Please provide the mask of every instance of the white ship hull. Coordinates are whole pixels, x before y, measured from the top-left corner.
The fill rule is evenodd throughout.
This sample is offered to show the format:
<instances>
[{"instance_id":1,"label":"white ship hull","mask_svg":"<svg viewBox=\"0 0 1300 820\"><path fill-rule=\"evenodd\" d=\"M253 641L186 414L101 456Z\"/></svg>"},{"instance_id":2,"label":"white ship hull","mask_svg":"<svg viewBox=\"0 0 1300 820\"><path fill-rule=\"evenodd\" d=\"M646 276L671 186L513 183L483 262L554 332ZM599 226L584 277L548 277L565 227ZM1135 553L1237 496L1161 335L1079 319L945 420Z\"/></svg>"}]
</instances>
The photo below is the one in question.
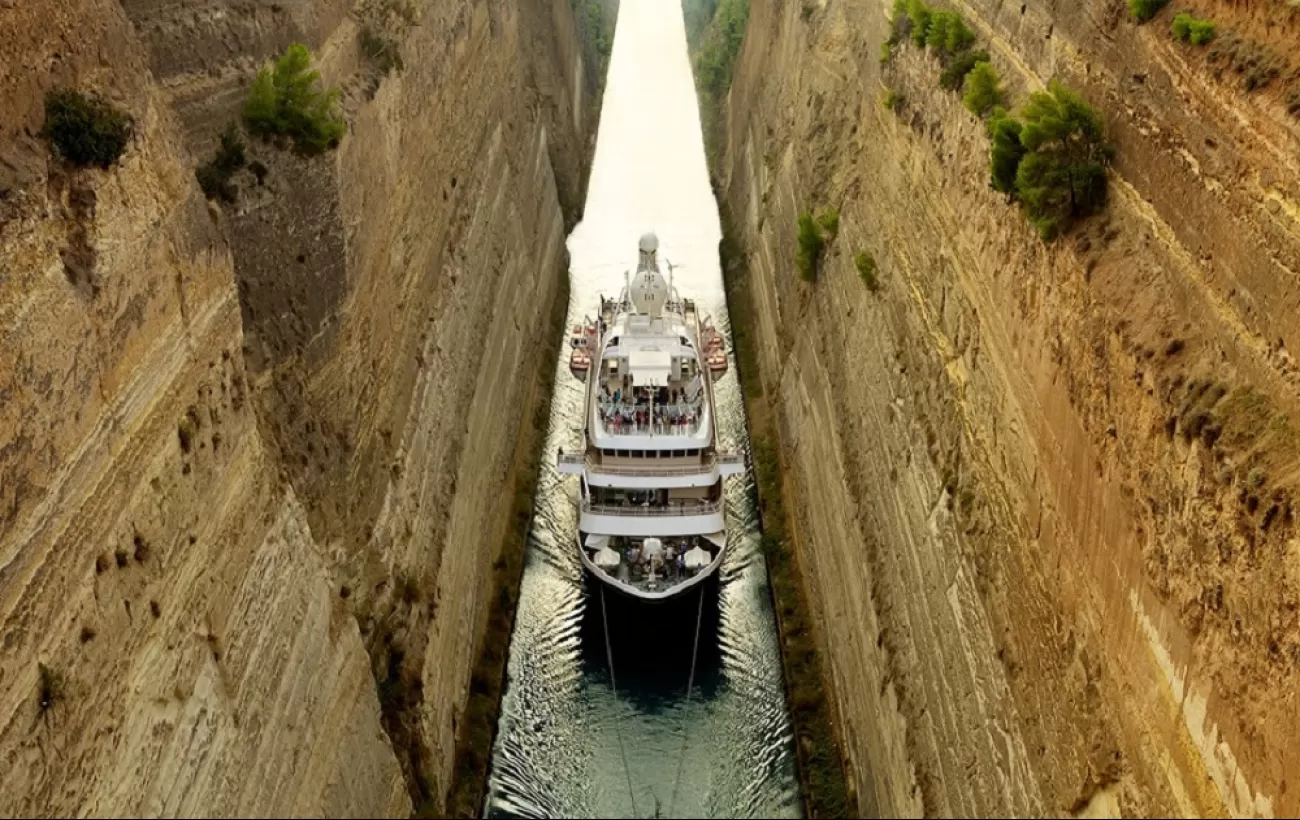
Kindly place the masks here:
<instances>
[{"instance_id":1,"label":"white ship hull","mask_svg":"<svg viewBox=\"0 0 1300 820\"><path fill-rule=\"evenodd\" d=\"M682 299L658 272L657 238L642 236L638 272L615 301L602 298L597 320L586 319L571 330L571 368L586 384L582 451L556 455L560 473L579 476L577 547L583 566L600 582L632 599L649 602L667 601L695 589L716 575L727 551L727 519L722 480L745 469L740 456L718 451L712 380L726 370L721 336L706 320L700 321L692 301Z\"/></svg>"}]
</instances>

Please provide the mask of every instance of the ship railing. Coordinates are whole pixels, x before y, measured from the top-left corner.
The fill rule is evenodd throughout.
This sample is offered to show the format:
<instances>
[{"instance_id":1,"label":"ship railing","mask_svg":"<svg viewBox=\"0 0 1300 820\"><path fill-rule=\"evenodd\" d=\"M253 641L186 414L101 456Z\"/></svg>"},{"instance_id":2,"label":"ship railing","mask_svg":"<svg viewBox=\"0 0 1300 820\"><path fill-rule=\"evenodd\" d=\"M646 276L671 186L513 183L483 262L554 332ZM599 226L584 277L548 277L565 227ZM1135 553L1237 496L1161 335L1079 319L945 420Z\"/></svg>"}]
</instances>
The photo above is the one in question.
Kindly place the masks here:
<instances>
[{"instance_id":1,"label":"ship railing","mask_svg":"<svg viewBox=\"0 0 1300 820\"><path fill-rule=\"evenodd\" d=\"M704 401L702 395L693 402L689 401L681 401L674 403L654 403L654 412L657 421L662 418L698 416L703 408ZM603 417L622 415L632 415L649 412L649 404L645 403L617 402L607 398L597 399L599 409Z\"/></svg>"},{"instance_id":2,"label":"ship railing","mask_svg":"<svg viewBox=\"0 0 1300 820\"><path fill-rule=\"evenodd\" d=\"M698 420L692 423L655 423L638 424L634 422L626 422L610 419L603 419L602 422L605 432L612 435L646 435L689 436L698 433L702 428L702 422Z\"/></svg>"},{"instance_id":3,"label":"ship railing","mask_svg":"<svg viewBox=\"0 0 1300 820\"><path fill-rule=\"evenodd\" d=\"M567 453L561 451L558 456L557 463L560 465L584 466L585 455L581 452Z\"/></svg>"},{"instance_id":4,"label":"ship railing","mask_svg":"<svg viewBox=\"0 0 1300 820\"><path fill-rule=\"evenodd\" d=\"M700 463L686 466L676 465L649 465L639 466L605 464L595 458L587 458L586 467L590 472L621 476L636 477L671 477L696 475L709 473L715 468L715 461L711 458L705 458Z\"/></svg>"},{"instance_id":5,"label":"ship railing","mask_svg":"<svg viewBox=\"0 0 1300 820\"><path fill-rule=\"evenodd\" d=\"M591 514L636 517L694 516L714 514L722 511L722 502L718 501L693 504L673 505L666 506L658 505L645 506L628 504L624 505L603 504L584 501L581 506L582 512Z\"/></svg>"},{"instance_id":6,"label":"ship railing","mask_svg":"<svg viewBox=\"0 0 1300 820\"><path fill-rule=\"evenodd\" d=\"M744 456L740 453L729 453L719 452L716 456L716 461L719 466L744 466Z\"/></svg>"}]
</instances>

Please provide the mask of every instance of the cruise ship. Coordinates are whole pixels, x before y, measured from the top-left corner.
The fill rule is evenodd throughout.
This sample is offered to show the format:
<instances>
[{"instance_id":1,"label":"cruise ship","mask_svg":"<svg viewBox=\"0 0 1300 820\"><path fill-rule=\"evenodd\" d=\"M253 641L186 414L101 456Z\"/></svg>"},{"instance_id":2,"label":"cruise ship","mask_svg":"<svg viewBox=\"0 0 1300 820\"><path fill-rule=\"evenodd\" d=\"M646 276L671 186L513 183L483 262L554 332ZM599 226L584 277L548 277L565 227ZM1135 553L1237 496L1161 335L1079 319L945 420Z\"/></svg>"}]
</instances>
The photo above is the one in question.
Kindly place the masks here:
<instances>
[{"instance_id":1,"label":"cruise ship","mask_svg":"<svg viewBox=\"0 0 1300 820\"><path fill-rule=\"evenodd\" d=\"M708 319L700 319L693 301L682 299L659 265L657 237L652 233L640 237L638 268L615 300L601 297L598 316L572 328L570 368L586 383L582 450L557 454L559 472L579 476L579 521L576 545L584 566L598 580L634 599L653 601L671 600L716 574L728 547L723 478L743 471L743 457L718 450L713 382L728 369L721 335Z\"/></svg>"}]
</instances>

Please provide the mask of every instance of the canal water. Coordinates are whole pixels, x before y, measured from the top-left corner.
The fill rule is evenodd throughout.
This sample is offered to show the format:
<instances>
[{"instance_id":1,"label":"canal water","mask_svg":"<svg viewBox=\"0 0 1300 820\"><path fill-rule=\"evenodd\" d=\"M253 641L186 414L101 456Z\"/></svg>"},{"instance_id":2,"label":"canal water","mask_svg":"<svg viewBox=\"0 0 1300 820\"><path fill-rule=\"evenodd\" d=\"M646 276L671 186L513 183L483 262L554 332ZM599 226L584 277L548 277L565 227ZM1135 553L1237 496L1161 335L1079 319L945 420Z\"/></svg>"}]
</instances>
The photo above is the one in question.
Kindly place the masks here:
<instances>
[{"instance_id":1,"label":"canal water","mask_svg":"<svg viewBox=\"0 0 1300 820\"><path fill-rule=\"evenodd\" d=\"M581 446L582 385L567 369L567 344L561 355L516 621L484 812L489 817L800 817L801 811L774 617L761 553L751 474L725 478L730 548L716 582L667 605L644 607L622 600L585 576L575 549L577 477L558 475L553 459L557 449ZM637 239L649 230L660 237L660 257L674 264L674 285L731 337L718 259L719 217L709 182L679 0L621 0L584 219L568 239L572 280L568 326L596 313L600 295L615 297L637 260ZM734 357L716 390L720 446L749 453ZM702 624L695 653L696 619Z\"/></svg>"}]
</instances>

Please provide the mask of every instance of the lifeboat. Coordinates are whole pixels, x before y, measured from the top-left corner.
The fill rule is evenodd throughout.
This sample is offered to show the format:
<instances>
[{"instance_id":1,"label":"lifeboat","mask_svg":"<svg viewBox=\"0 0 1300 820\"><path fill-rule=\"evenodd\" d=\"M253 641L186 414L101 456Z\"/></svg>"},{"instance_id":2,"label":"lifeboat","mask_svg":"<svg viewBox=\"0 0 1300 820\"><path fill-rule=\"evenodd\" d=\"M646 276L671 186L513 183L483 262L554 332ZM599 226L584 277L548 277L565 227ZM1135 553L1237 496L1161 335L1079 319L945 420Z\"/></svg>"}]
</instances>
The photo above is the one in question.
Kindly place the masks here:
<instances>
[{"instance_id":1,"label":"lifeboat","mask_svg":"<svg viewBox=\"0 0 1300 820\"><path fill-rule=\"evenodd\" d=\"M706 354L706 361L707 365L712 372L718 375L725 373L728 367L726 356L720 349Z\"/></svg>"},{"instance_id":2,"label":"lifeboat","mask_svg":"<svg viewBox=\"0 0 1300 820\"><path fill-rule=\"evenodd\" d=\"M704 351L704 360L709 369L716 374L725 373L728 367L725 351L725 344L721 334L717 329L710 325L706 325L701 332L701 341Z\"/></svg>"},{"instance_id":3,"label":"lifeboat","mask_svg":"<svg viewBox=\"0 0 1300 820\"><path fill-rule=\"evenodd\" d=\"M590 366L590 357L587 351L584 347L575 347L572 352L570 358L570 369L578 374L585 374Z\"/></svg>"}]
</instances>

